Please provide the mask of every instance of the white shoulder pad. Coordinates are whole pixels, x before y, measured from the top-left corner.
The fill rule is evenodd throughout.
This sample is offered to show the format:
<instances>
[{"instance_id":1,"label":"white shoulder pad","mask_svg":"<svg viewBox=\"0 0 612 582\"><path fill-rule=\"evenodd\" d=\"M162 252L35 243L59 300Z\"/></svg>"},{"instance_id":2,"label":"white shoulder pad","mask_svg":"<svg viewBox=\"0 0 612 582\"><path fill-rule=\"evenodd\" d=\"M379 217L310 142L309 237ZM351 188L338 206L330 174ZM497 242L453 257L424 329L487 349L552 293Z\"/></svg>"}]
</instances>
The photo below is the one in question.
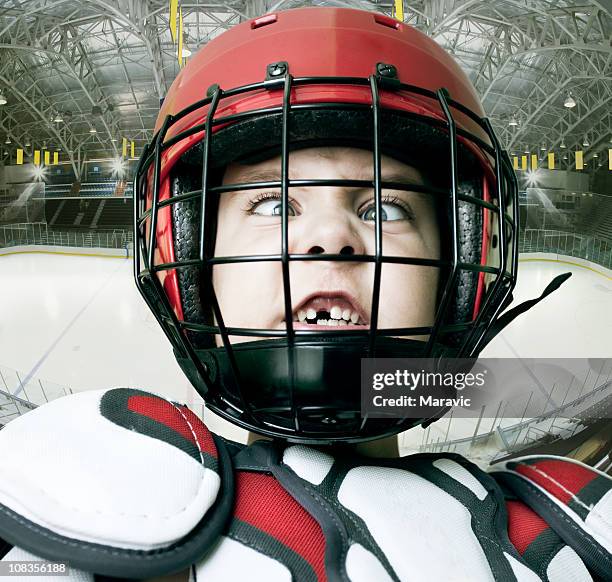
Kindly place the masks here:
<instances>
[{"instance_id":1,"label":"white shoulder pad","mask_svg":"<svg viewBox=\"0 0 612 582\"><path fill-rule=\"evenodd\" d=\"M202 545L215 540L230 513L232 492L231 467L223 445L189 409L154 394L132 389L114 389L79 393L50 402L9 423L0 433L0 537L15 545L47 558L72 558L73 564L100 574L128 576L134 569L111 565L119 563L134 564L134 559L152 567L137 570L138 575L158 575L165 570L175 570L194 561L186 555L202 553ZM189 534L189 542L179 543Z\"/></svg>"}]
</instances>

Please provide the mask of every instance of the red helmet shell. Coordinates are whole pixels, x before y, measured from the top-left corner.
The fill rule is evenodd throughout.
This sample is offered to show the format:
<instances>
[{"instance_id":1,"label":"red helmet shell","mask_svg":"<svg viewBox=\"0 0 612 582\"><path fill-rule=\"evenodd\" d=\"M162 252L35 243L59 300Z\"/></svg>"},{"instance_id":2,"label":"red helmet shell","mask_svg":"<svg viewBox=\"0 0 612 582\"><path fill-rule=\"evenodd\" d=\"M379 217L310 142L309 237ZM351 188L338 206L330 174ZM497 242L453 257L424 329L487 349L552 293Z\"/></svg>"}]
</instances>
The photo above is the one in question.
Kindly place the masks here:
<instances>
[{"instance_id":1,"label":"red helmet shell","mask_svg":"<svg viewBox=\"0 0 612 582\"><path fill-rule=\"evenodd\" d=\"M282 61L288 61L291 75L298 77L322 76L359 77L366 78L374 73L377 62L382 62L396 65L400 82L435 91L444 86L450 93L451 97L480 116L484 114L478 97L469 79L455 61L432 39L414 28L381 14L352 9L323 7L312 7L289 10L241 23L209 42L190 61L176 78L165 100L156 124L156 131L160 128L166 115L176 113L205 97L207 88L214 82L224 89L260 82L264 79L267 64Z\"/></svg>"},{"instance_id":2,"label":"red helmet shell","mask_svg":"<svg viewBox=\"0 0 612 582\"><path fill-rule=\"evenodd\" d=\"M452 100L461 104L480 117L485 116L480 101L469 79L455 61L433 40L414 28L382 14L352 9L324 7L310 7L284 11L243 22L206 44L188 63L174 81L165 99L157 120L155 130L159 130L168 115L174 115L206 97L207 89L215 83L225 90L265 81L267 64L286 60L292 77L354 77L367 78L376 72L376 65L381 62L395 65L400 82L436 92L441 88L447 89ZM314 102L371 103L371 89L367 86L322 84L293 87L291 98L292 104ZM215 114L216 118L231 114L281 105L283 93L281 89L253 91L222 100ZM381 90L380 97L382 106L445 120L437 101L411 93ZM204 137L201 131L180 141L163 152L160 177L160 201L170 197L169 172L181 155ZM170 206L158 211L156 264L175 262ZM183 317L176 271L171 269L165 273L163 284L169 300L179 320ZM207 107L201 107L172 125L166 135L166 139L205 121ZM471 118L459 112L452 111L458 126L490 144L488 136ZM484 170L491 178L490 165L480 149L468 144L482 161ZM149 174L149 208L151 204L151 174Z\"/></svg>"}]
</instances>

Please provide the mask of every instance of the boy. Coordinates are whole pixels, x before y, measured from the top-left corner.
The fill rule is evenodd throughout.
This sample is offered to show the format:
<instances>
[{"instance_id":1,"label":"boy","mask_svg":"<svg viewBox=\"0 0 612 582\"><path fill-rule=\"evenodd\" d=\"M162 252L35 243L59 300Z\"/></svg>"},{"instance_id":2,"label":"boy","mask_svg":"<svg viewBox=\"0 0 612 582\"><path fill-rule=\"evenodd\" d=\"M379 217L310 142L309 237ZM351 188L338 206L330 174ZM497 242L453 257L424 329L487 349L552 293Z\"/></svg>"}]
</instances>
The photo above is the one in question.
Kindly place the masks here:
<instances>
[{"instance_id":1,"label":"boy","mask_svg":"<svg viewBox=\"0 0 612 582\"><path fill-rule=\"evenodd\" d=\"M243 447L212 434L187 408L145 391L122 389L83 393L52 402L11 423L0 435L0 537L7 540L4 561L39 557L71 564L73 580L148 579L176 572L179 580L585 580L610 578L612 540L610 478L577 462L553 457L531 457L496 466L492 477L456 454L429 454L397 458L396 433L436 417L373 419L360 413L359 366L361 357L474 357L509 318L498 315L507 306L516 276L516 182L467 78L432 40L385 16L354 10L319 8L287 11L246 22L209 43L178 76L164 103L152 147L144 153L137 175L136 282L173 346L179 363L212 410L255 434L270 438Z\"/></svg>"}]
</instances>

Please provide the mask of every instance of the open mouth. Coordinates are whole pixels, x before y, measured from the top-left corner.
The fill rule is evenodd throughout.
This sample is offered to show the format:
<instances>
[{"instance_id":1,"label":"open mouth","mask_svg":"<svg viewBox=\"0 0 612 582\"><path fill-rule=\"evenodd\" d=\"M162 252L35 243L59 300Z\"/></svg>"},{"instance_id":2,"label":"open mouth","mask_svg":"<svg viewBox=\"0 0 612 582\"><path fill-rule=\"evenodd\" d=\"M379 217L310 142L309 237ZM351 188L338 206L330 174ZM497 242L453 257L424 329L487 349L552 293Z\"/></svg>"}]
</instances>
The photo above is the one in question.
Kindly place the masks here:
<instances>
[{"instance_id":1,"label":"open mouth","mask_svg":"<svg viewBox=\"0 0 612 582\"><path fill-rule=\"evenodd\" d=\"M363 309L353 297L344 292L317 292L310 295L300 303L293 313L293 321L298 327L317 326L342 327L366 327L368 323Z\"/></svg>"}]
</instances>

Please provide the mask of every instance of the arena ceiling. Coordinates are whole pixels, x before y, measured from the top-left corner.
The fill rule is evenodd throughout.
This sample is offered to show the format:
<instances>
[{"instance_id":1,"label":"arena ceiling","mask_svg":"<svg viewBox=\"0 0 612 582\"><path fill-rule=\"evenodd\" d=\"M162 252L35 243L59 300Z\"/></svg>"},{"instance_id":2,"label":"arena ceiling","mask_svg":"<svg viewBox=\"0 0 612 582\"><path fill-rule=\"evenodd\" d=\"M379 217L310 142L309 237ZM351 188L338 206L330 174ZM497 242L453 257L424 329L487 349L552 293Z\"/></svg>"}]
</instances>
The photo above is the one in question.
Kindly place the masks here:
<instances>
[{"instance_id":1,"label":"arena ceiling","mask_svg":"<svg viewBox=\"0 0 612 582\"><path fill-rule=\"evenodd\" d=\"M85 160L119 155L122 136L136 142L137 152L150 139L159 104L179 70L174 43L169 30L169 0L0 0L0 91L8 102L0 108L0 147L61 149L63 159L69 158L78 176ZM512 152L559 149L562 143L569 149L586 149L585 161L609 148L612 135L612 0L571 1L563 0L405 0L404 20L429 35L453 54L468 73L503 144ZM357 7L391 14L393 0L296 1L290 0L182 0L185 45L192 53L225 30L242 21L272 11L308 5ZM577 105L570 110L563 105L570 92Z\"/></svg>"}]
</instances>

